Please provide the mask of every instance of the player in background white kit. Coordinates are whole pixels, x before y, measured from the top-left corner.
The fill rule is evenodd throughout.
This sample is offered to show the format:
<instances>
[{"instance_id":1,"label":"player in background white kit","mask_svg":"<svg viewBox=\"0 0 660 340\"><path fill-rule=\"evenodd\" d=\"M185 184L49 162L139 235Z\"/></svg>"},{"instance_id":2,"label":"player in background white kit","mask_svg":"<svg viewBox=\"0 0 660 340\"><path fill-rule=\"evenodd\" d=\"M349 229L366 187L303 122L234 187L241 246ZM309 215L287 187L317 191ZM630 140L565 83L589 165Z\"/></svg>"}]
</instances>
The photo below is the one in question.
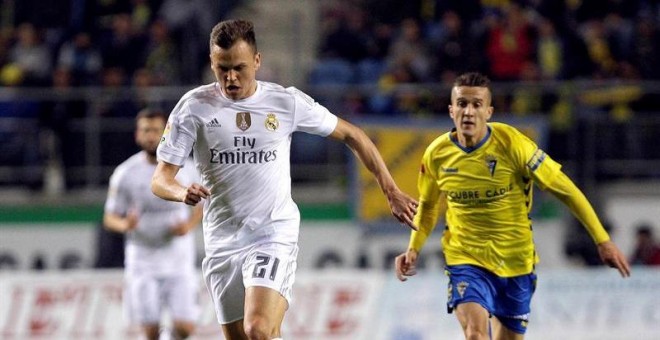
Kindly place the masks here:
<instances>
[{"instance_id":1,"label":"player in background white kit","mask_svg":"<svg viewBox=\"0 0 660 340\"><path fill-rule=\"evenodd\" d=\"M389 203L393 215L401 222L413 228L412 220L416 212L417 202L398 188L374 144L361 129L339 118L299 90L256 80L255 75L260 66L261 56L258 52L252 23L244 20L229 20L217 24L212 31L210 41L210 60L217 82L193 89L183 96L172 112L158 150L158 165L152 181L152 192L165 199L195 205L205 198L203 224L206 255L202 265L207 288L214 302L217 316L226 339L276 339L281 337L281 324L291 299L291 291L295 275L300 214L291 197L290 156L291 134L296 131L331 137L346 144L374 175ZM175 178L191 149L202 180L200 184L186 185Z\"/></svg>"},{"instance_id":2,"label":"player in background white kit","mask_svg":"<svg viewBox=\"0 0 660 340\"><path fill-rule=\"evenodd\" d=\"M126 234L125 256L124 291L124 304L127 321L141 324L146 339L158 339L162 309L168 309L173 322L173 339L184 339L193 332L198 315L198 279L195 266L196 250L193 229L200 223L202 214L201 207L190 207L161 199L153 194L150 189L151 178L156 168L156 150L168 117L163 112L144 109L137 114L135 140L142 150L129 158L117 167L110 179L108 195L104 210L104 224L108 229ZM177 180L188 185L200 180L193 167L193 163L177 174Z\"/></svg>"}]
</instances>

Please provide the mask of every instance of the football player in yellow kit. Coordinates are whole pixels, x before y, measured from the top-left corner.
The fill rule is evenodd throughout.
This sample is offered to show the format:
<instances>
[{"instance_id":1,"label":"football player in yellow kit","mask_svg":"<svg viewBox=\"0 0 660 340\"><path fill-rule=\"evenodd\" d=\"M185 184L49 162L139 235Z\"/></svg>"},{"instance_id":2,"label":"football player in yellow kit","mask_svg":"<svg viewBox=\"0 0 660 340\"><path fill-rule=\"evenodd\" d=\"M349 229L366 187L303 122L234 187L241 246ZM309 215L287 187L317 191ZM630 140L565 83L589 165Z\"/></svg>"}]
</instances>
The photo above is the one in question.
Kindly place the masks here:
<instances>
[{"instance_id":1,"label":"football player in yellow kit","mask_svg":"<svg viewBox=\"0 0 660 340\"><path fill-rule=\"evenodd\" d=\"M417 257L441 214L447 226L441 238L449 281L448 312L454 312L468 339L506 339L523 339L530 312L530 303L536 284L535 265L538 261L532 236L531 206L534 183L563 202L582 223L596 244L602 260L611 267L617 268L623 277L630 276L630 267L625 257L609 236L586 197L561 169L561 165L552 159L532 141L512 126L500 123L488 123L493 113L488 78L478 73L466 73L457 78L452 89L449 113L455 125L451 131L435 139L424 152L418 177L419 205L414 223L419 229L411 234L408 250L397 257L395 263L397 277L402 281L414 274Z\"/></svg>"}]
</instances>

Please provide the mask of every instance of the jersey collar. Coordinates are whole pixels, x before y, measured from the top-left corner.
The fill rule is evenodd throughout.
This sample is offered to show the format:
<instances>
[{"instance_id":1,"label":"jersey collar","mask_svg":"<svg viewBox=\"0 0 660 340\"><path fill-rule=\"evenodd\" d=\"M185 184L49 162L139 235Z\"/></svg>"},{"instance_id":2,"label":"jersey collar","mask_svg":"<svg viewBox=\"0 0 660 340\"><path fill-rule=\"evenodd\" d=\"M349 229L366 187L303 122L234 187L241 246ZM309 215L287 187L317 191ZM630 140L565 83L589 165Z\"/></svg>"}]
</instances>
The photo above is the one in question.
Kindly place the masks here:
<instances>
[{"instance_id":1,"label":"jersey collar","mask_svg":"<svg viewBox=\"0 0 660 340\"><path fill-rule=\"evenodd\" d=\"M262 85L259 80L255 80L256 84L256 88L255 93L254 92L251 96L238 100L233 100L227 97L224 93L221 88L221 84L220 83L216 81L214 84L215 90L219 93L220 97L227 101L238 103L242 103L249 102L256 100L258 100L262 92Z\"/></svg>"},{"instance_id":2,"label":"jersey collar","mask_svg":"<svg viewBox=\"0 0 660 340\"><path fill-rule=\"evenodd\" d=\"M491 129L490 125L487 125L487 133L482 140L478 142L475 146L469 147L464 147L460 144L458 140L453 134L456 130L456 128L452 128L451 132L450 133L450 140L458 147L462 150L467 153L469 153L479 148L486 143L486 142L489 138L491 134Z\"/></svg>"}]
</instances>

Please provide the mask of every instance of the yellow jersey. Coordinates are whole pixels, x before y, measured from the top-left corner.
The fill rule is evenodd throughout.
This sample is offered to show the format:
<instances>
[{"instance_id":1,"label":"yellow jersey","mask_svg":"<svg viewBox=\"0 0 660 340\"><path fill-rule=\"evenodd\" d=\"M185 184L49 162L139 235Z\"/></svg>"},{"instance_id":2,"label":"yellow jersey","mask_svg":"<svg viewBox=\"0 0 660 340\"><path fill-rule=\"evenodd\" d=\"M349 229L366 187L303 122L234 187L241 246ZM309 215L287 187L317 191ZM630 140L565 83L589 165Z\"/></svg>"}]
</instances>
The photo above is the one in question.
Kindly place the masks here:
<instances>
[{"instance_id":1,"label":"yellow jersey","mask_svg":"<svg viewBox=\"0 0 660 340\"><path fill-rule=\"evenodd\" d=\"M475 147L467 148L461 146L451 132L444 134L431 143L424 153L418 180L420 203L428 205L437 205L440 196L446 198L446 228L441 239L447 265L471 264L485 268L502 277L511 277L530 273L538 260L532 236L532 223L529 215L532 207L534 182L542 189L551 184L556 176L561 174L561 165L553 160L530 139L513 127L502 123L488 123L488 135Z\"/></svg>"}]
</instances>

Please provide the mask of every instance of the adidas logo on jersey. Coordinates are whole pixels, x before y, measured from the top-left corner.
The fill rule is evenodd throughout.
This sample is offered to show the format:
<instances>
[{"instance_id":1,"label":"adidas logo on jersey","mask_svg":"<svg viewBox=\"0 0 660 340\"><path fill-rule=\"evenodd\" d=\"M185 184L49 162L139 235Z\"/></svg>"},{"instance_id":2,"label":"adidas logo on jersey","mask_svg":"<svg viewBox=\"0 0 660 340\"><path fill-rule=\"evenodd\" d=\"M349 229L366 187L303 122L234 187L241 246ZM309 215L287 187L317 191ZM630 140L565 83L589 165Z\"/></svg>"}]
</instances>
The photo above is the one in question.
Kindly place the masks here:
<instances>
[{"instance_id":1,"label":"adidas logo on jersey","mask_svg":"<svg viewBox=\"0 0 660 340\"><path fill-rule=\"evenodd\" d=\"M205 124L207 128L210 128L221 127L221 125L218 120L219 119L215 118Z\"/></svg>"}]
</instances>

